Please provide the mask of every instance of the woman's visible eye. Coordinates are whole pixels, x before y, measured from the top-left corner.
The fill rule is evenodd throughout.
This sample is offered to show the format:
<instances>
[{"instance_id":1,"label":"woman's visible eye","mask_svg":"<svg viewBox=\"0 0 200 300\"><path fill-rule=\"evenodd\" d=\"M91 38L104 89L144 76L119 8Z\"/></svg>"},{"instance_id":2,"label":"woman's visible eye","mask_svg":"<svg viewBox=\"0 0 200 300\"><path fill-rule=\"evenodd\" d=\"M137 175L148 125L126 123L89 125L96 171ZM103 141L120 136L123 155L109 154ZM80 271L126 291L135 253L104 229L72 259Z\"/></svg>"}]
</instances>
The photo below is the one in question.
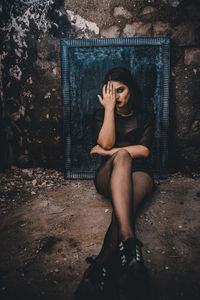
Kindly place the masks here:
<instances>
[{"instance_id":1,"label":"woman's visible eye","mask_svg":"<svg viewBox=\"0 0 200 300\"><path fill-rule=\"evenodd\" d=\"M117 89L117 93L121 93L125 90L123 89L125 88L121 87Z\"/></svg>"}]
</instances>

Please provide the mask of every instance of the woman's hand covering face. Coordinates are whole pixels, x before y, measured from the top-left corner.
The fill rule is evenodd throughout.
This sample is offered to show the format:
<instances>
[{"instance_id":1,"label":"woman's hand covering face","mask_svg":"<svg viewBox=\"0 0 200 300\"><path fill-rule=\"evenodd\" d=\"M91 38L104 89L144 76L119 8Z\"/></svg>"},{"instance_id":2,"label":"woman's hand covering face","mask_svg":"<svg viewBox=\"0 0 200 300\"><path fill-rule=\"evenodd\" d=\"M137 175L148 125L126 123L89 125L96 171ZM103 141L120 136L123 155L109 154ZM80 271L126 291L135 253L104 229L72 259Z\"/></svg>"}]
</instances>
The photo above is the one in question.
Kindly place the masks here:
<instances>
[{"instance_id":1,"label":"woman's hand covering face","mask_svg":"<svg viewBox=\"0 0 200 300\"><path fill-rule=\"evenodd\" d=\"M103 88L103 92L102 90L103 96L103 100L102 97L99 95L97 95L101 104L104 108L105 110L109 110L114 111L116 103L115 88L114 90L113 83L110 81L108 81L107 85L104 85Z\"/></svg>"}]
</instances>

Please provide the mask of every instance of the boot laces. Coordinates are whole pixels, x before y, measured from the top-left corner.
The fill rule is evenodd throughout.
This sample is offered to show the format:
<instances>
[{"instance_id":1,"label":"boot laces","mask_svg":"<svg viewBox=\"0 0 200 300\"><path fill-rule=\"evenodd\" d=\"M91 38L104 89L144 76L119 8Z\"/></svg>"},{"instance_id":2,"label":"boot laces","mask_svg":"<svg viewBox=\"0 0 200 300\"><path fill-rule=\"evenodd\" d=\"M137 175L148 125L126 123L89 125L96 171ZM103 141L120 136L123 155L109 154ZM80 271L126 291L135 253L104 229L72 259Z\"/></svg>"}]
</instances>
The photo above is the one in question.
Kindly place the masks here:
<instances>
[{"instance_id":1,"label":"boot laces","mask_svg":"<svg viewBox=\"0 0 200 300\"><path fill-rule=\"evenodd\" d=\"M119 254L121 262L121 266L124 267L126 267L131 261L135 260L138 262L142 262L142 256L140 247L136 244L136 246L134 246L134 243L130 243L125 241L126 242L121 241L119 245Z\"/></svg>"}]
</instances>

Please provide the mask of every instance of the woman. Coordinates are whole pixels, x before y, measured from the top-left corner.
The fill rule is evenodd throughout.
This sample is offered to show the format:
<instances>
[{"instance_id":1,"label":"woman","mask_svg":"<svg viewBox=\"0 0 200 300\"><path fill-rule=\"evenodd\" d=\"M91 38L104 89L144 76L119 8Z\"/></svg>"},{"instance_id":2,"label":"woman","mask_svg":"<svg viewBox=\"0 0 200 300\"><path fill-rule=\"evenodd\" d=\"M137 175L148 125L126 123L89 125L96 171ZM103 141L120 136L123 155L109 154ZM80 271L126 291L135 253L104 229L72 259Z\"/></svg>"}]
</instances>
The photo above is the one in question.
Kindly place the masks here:
<instances>
[{"instance_id":1,"label":"woman","mask_svg":"<svg viewBox=\"0 0 200 300\"><path fill-rule=\"evenodd\" d=\"M140 104L141 99L137 98L137 85L130 72L124 68L118 67L110 70L106 75L102 93L104 97L98 96L102 109L97 110L94 116L94 122L93 126L94 132L93 139L96 144L91 150L90 155L97 153L103 157L102 162L96 173L94 183L98 192L111 200L113 209L111 223L107 231L102 248L98 256L93 260L91 265L86 271L77 291L78 298L97 299L118 299L116 295L111 295L114 290L118 289L119 294L121 293L127 297L133 293L138 281L146 278L146 270L144 266L141 249L142 243L136 239L134 227L134 221L136 212L139 205L145 197L151 193L154 185L150 168L149 168L147 159L149 156L153 137L154 127L154 123L152 119L147 113L143 113Z\"/></svg>"}]
</instances>

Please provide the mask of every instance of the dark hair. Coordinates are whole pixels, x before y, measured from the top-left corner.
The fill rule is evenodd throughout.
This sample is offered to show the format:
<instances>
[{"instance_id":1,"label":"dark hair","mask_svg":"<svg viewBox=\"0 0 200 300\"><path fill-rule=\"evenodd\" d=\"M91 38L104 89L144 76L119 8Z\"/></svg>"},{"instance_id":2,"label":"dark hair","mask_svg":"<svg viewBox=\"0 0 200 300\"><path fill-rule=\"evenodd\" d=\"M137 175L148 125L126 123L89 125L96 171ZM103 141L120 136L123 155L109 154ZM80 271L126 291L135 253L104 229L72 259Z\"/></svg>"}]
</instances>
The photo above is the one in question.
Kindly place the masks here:
<instances>
[{"instance_id":1,"label":"dark hair","mask_svg":"<svg viewBox=\"0 0 200 300\"><path fill-rule=\"evenodd\" d=\"M142 108L142 99L140 90L136 80L129 70L123 67L115 67L111 69L107 72L107 73L104 80L104 84L107 84L109 80L116 81L120 82L124 84L129 88L130 94L130 100L132 100L132 106L135 112L141 112Z\"/></svg>"}]
</instances>

